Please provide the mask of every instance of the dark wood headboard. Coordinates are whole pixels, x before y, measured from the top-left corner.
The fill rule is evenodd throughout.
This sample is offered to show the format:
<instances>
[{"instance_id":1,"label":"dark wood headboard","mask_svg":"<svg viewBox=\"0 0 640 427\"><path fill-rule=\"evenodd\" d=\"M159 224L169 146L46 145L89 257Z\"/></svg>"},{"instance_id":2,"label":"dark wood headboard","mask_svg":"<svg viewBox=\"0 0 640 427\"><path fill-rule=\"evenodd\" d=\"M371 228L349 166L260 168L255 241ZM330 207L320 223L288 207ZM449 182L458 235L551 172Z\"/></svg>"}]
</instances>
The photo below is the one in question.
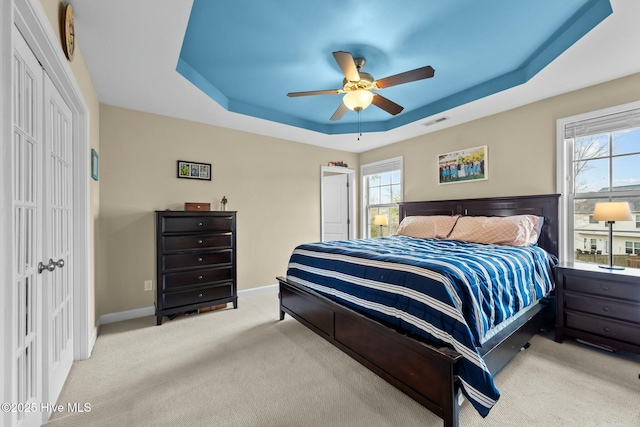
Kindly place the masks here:
<instances>
[{"instance_id":1,"label":"dark wood headboard","mask_svg":"<svg viewBox=\"0 0 640 427\"><path fill-rule=\"evenodd\" d=\"M451 215L486 216L504 216L530 214L544 217L543 229L539 240L538 245L553 255L558 256L558 206L559 194L504 197L451 200L425 201L415 202L400 202L400 220L408 216Z\"/></svg>"}]
</instances>

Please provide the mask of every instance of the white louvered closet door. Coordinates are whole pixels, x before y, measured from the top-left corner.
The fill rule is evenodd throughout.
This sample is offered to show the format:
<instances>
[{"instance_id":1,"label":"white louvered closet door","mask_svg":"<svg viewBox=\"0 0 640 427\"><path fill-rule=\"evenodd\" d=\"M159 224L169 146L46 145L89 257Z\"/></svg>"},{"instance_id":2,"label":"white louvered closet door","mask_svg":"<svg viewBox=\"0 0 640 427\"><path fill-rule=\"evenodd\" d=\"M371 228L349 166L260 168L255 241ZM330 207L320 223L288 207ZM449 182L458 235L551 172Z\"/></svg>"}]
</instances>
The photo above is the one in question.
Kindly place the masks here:
<instances>
[{"instance_id":1,"label":"white louvered closet door","mask_svg":"<svg viewBox=\"0 0 640 427\"><path fill-rule=\"evenodd\" d=\"M13 29L14 50L12 66L12 106L13 128L12 155L13 232L12 345L13 353L12 402L26 409L12 413L12 426L28 427L39 426L48 419L47 406L56 402L73 361L73 279L70 265L72 261L72 113L16 28Z\"/></svg>"},{"instance_id":2,"label":"white louvered closet door","mask_svg":"<svg viewBox=\"0 0 640 427\"><path fill-rule=\"evenodd\" d=\"M43 122L42 118L43 98L42 68L18 31L14 28L14 49L12 61L12 115L13 129L12 156L13 268L12 341L12 402L36 410L43 400L42 385L42 275L38 273L38 264L42 249L42 182ZM38 411L22 411L12 412L12 425L31 426L41 426L42 414Z\"/></svg>"}]
</instances>

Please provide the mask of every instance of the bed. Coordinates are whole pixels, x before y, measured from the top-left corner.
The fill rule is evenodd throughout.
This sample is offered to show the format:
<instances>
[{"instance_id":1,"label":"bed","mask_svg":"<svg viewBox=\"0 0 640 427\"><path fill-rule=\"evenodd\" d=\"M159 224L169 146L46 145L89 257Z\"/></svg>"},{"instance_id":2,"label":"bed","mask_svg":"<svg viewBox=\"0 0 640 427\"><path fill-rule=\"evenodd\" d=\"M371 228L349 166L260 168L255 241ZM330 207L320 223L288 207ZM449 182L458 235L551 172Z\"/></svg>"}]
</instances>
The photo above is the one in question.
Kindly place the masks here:
<instances>
[{"instance_id":1,"label":"bed","mask_svg":"<svg viewBox=\"0 0 640 427\"><path fill-rule=\"evenodd\" d=\"M287 313L433 412L443 419L445 426L457 427L459 420L459 398L462 391L484 417L488 411L480 410L477 401L489 396L487 400L497 399L499 394L492 395L491 387L476 396L476 381L492 381L491 376L498 373L542 326L551 321L554 312L553 298L541 296L514 320L481 340L476 332L450 342L436 334L430 335L406 322L395 322L393 317L379 316L376 311L354 305L327 292L320 281L302 279L294 258L311 247L299 247L293 252L287 278L278 277L280 288L280 320ZM520 215L533 215L544 218L537 245L553 258L558 252L558 195L544 195L475 199L400 203L400 219L413 216L453 215L486 217ZM345 247L339 251L355 251L360 249ZM437 247L425 249L436 254ZM424 330L440 321L435 319ZM403 307L402 313L411 311Z\"/></svg>"}]
</instances>

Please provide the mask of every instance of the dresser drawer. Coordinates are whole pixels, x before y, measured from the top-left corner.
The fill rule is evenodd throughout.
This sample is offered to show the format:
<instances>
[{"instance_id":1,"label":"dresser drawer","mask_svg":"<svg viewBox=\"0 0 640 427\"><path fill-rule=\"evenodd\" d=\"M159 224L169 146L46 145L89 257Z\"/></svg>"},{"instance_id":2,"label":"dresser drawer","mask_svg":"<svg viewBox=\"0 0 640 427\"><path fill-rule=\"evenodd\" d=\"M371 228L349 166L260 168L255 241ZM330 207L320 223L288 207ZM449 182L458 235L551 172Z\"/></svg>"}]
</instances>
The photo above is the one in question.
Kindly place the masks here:
<instances>
[{"instance_id":1,"label":"dresser drawer","mask_svg":"<svg viewBox=\"0 0 640 427\"><path fill-rule=\"evenodd\" d=\"M622 341L636 345L640 345L640 326L599 317L581 314L567 311L565 314L567 327L588 332L615 340Z\"/></svg>"},{"instance_id":2,"label":"dresser drawer","mask_svg":"<svg viewBox=\"0 0 640 427\"><path fill-rule=\"evenodd\" d=\"M635 322L640 324L640 304L630 304L617 301L570 293L564 293L564 300L565 308L569 310L575 310L626 321Z\"/></svg>"},{"instance_id":3,"label":"dresser drawer","mask_svg":"<svg viewBox=\"0 0 640 427\"><path fill-rule=\"evenodd\" d=\"M565 290L581 293L586 293L608 297L636 301L640 302L640 286L637 284L612 281L611 278L597 276L589 277L578 275L565 274Z\"/></svg>"},{"instance_id":4,"label":"dresser drawer","mask_svg":"<svg viewBox=\"0 0 640 427\"><path fill-rule=\"evenodd\" d=\"M232 216L219 216L215 217L209 216L190 216L188 217L163 217L162 232L165 233L203 232L220 231L232 231Z\"/></svg>"},{"instance_id":5,"label":"dresser drawer","mask_svg":"<svg viewBox=\"0 0 640 427\"><path fill-rule=\"evenodd\" d=\"M231 266L226 267L209 269L201 269L185 271L185 272L165 274L162 277L163 282L162 287L164 291L175 290L181 287L190 286L223 281L232 280L233 276L233 270Z\"/></svg>"},{"instance_id":6,"label":"dresser drawer","mask_svg":"<svg viewBox=\"0 0 640 427\"><path fill-rule=\"evenodd\" d=\"M230 298L232 295L232 286L230 283L222 285L179 292L164 293L162 294L163 304L165 309L177 307L185 305L196 304L208 301L212 301L217 299Z\"/></svg>"},{"instance_id":7,"label":"dresser drawer","mask_svg":"<svg viewBox=\"0 0 640 427\"><path fill-rule=\"evenodd\" d=\"M190 250L205 249L223 247L231 247L232 233L223 233L222 234L189 236L163 236L162 239L163 251L169 251Z\"/></svg>"},{"instance_id":8,"label":"dresser drawer","mask_svg":"<svg viewBox=\"0 0 640 427\"><path fill-rule=\"evenodd\" d=\"M162 255L163 271L187 268L202 267L220 264L230 264L232 261L232 249L213 252L200 252L185 254Z\"/></svg>"}]
</instances>

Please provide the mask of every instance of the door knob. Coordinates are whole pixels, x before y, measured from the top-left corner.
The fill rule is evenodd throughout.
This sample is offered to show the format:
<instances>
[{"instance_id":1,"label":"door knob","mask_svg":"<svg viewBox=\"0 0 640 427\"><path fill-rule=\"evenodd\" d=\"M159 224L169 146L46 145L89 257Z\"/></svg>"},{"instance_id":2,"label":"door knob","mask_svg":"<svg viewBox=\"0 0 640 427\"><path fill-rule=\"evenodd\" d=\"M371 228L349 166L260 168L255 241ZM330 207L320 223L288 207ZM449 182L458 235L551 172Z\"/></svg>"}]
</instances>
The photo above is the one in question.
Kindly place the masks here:
<instances>
[{"instance_id":1,"label":"door knob","mask_svg":"<svg viewBox=\"0 0 640 427\"><path fill-rule=\"evenodd\" d=\"M47 265L45 265L41 262L39 262L38 267L38 273L40 274L45 270L52 272L55 270L56 266L60 268L64 267L65 264L63 259L59 259L58 261L54 261L50 257L50 259Z\"/></svg>"}]
</instances>

